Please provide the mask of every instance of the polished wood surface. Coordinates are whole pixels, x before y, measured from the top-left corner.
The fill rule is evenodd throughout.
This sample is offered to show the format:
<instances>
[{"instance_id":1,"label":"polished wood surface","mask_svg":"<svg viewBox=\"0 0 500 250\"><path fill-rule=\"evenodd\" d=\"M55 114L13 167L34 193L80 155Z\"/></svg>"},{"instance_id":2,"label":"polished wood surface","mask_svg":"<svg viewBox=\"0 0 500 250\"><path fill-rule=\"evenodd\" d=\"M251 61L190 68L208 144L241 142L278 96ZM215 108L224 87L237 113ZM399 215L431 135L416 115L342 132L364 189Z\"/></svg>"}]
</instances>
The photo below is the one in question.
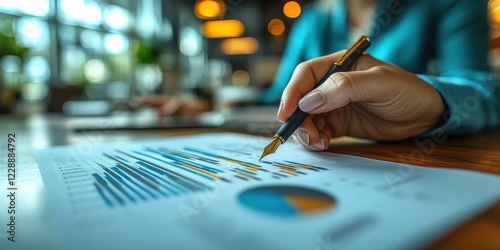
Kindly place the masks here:
<instances>
[{"instance_id":1,"label":"polished wood surface","mask_svg":"<svg viewBox=\"0 0 500 250\"><path fill-rule=\"evenodd\" d=\"M429 138L409 140L411 141L391 143L371 143L367 141L357 140L341 140L337 145L333 139L330 151L378 159L388 161L405 163L423 166L447 168L466 169L496 174L500 174L500 130L488 131L476 135L448 138L444 142L438 143Z\"/></svg>"},{"instance_id":2,"label":"polished wood surface","mask_svg":"<svg viewBox=\"0 0 500 250\"><path fill-rule=\"evenodd\" d=\"M2 138L6 138L6 133L16 133L19 139L17 143L19 164L18 171L18 184L21 188L24 184L32 189L29 194L19 196L20 208L20 228L28 228L41 239L36 243L51 247L51 243L49 239L53 236L46 227L46 222L42 215L47 213L44 188L32 150L58 145L73 145L84 142L94 144L109 142L126 141L176 136L199 133L227 132L227 129L221 128L146 130L127 131L123 130L104 130L75 132L71 128L73 124L79 124L86 119L65 118L58 115L37 115L28 117L8 116L0 116L0 129ZM401 142L383 143L347 138L333 139L328 151L365 157L388 161L399 162L431 167L461 169L465 169L496 174L500 174L500 129L474 135L450 138L444 141L436 142L417 140L412 140ZM497 202L494 206L435 242L429 249L500 249L500 202ZM15 249L29 249L35 246L19 241ZM4 163L7 159L0 157L0 164ZM102 122L107 118L103 118L91 122ZM4 176L3 170L0 177Z\"/></svg>"},{"instance_id":3,"label":"polished wood surface","mask_svg":"<svg viewBox=\"0 0 500 250\"><path fill-rule=\"evenodd\" d=\"M492 131L488 131L474 135L450 138L440 143L432 142L427 138L427 143L422 143L423 139L417 139L403 142L389 143L376 143L368 141L345 138L333 140L329 151L395 162L399 162L431 167L459 169L465 169L495 174L500 174L500 128ZM428 249L500 249L500 201L480 215L466 223L432 245Z\"/></svg>"}]
</instances>

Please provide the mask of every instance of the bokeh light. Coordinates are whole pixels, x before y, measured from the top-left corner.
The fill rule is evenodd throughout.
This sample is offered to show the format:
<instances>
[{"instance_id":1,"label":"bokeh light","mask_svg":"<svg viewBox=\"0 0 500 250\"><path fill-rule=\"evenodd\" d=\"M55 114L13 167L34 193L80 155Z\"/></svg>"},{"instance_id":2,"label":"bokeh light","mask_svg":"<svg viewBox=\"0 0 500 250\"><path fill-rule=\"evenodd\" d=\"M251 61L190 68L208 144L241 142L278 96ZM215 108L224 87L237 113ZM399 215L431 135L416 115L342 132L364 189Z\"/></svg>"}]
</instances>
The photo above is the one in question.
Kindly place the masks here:
<instances>
[{"instance_id":1,"label":"bokeh light","mask_svg":"<svg viewBox=\"0 0 500 250\"><path fill-rule=\"evenodd\" d=\"M284 22L280 19L272 19L268 24L268 29L269 33L275 36L280 36L284 34L285 30L285 26Z\"/></svg>"},{"instance_id":2,"label":"bokeh light","mask_svg":"<svg viewBox=\"0 0 500 250\"><path fill-rule=\"evenodd\" d=\"M90 82L95 83L101 83L104 79L106 75L106 68L105 63L98 59L91 59L85 64L84 68L84 72L85 76Z\"/></svg>"},{"instance_id":3,"label":"bokeh light","mask_svg":"<svg viewBox=\"0 0 500 250\"><path fill-rule=\"evenodd\" d=\"M127 29L129 25L129 13L125 9L118 6L112 5L111 5L107 7L106 8L104 12L104 19L106 26L110 29L114 30L123 31Z\"/></svg>"},{"instance_id":4,"label":"bokeh light","mask_svg":"<svg viewBox=\"0 0 500 250\"><path fill-rule=\"evenodd\" d=\"M103 12L97 2L93 0L89 0L85 1L81 0L58 0L59 7L59 11L58 18L61 22L69 24L81 24L87 26L97 27L102 23L103 17Z\"/></svg>"},{"instance_id":5,"label":"bokeh light","mask_svg":"<svg viewBox=\"0 0 500 250\"><path fill-rule=\"evenodd\" d=\"M244 37L240 38L228 38L221 42L220 48L222 52L228 55L237 55L252 54L256 53L259 49L260 46L258 41L255 38L251 37Z\"/></svg>"},{"instance_id":6,"label":"bokeh light","mask_svg":"<svg viewBox=\"0 0 500 250\"><path fill-rule=\"evenodd\" d=\"M137 66L137 72L136 76L138 85L142 87L144 89L149 92L153 92L154 91L159 87L160 87L162 81L163 75L159 66L158 65L150 64L143 64Z\"/></svg>"},{"instance_id":7,"label":"bokeh light","mask_svg":"<svg viewBox=\"0 0 500 250\"><path fill-rule=\"evenodd\" d=\"M35 49L44 49L48 46L49 42L49 38L48 25L44 22L36 19L26 18L21 18L16 21L16 30L17 42L19 46L25 47L29 47Z\"/></svg>"},{"instance_id":8,"label":"bokeh light","mask_svg":"<svg viewBox=\"0 0 500 250\"><path fill-rule=\"evenodd\" d=\"M500 24L500 0L492 0L488 2L489 15L490 19L493 24L498 25Z\"/></svg>"},{"instance_id":9,"label":"bokeh light","mask_svg":"<svg viewBox=\"0 0 500 250\"><path fill-rule=\"evenodd\" d=\"M47 85L39 83L28 83L23 86L23 87L21 91L21 94L25 100L36 101L42 100L47 97L48 93L48 89Z\"/></svg>"},{"instance_id":10,"label":"bokeh light","mask_svg":"<svg viewBox=\"0 0 500 250\"><path fill-rule=\"evenodd\" d=\"M8 73L19 73L21 69L21 58L17 56L11 55L7 55L0 58L0 63L1 67L0 68L3 72Z\"/></svg>"},{"instance_id":11,"label":"bokeh light","mask_svg":"<svg viewBox=\"0 0 500 250\"><path fill-rule=\"evenodd\" d=\"M295 1L290 1L286 3L283 8L283 12L285 15L286 16L290 18L296 18L300 15L301 11L301 8L299 4Z\"/></svg>"},{"instance_id":12,"label":"bokeh light","mask_svg":"<svg viewBox=\"0 0 500 250\"><path fill-rule=\"evenodd\" d=\"M11 1L13 2L17 2L19 11L20 11L25 14L43 17L48 15L50 11L50 5L49 0L24 0L20 1Z\"/></svg>"},{"instance_id":13,"label":"bokeh light","mask_svg":"<svg viewBox=\"0 0 500 250\"><path fill-rule=\"evenodd\" d=\"M202 42L201 35L198 34L193 28L189 27L184 27L181 29L180 36L180 41L179 48L181 53L187 56L194 56L200 53L201 52Z\"/></svg>"},{"instance_id":14,"label":"bokeh light","mask_svg":"<svg viewBox=\"0 0 500 250\"><path fill-rule=\"evenodd\" d=\"M243 87L247 86L250 82L250 76L248 72L244 70L236 70L232 75L231 80L233 84L234 85L238 86Z\"/></svg>"},{"instance_id":15,"label":"bokeh light","mask_svg":"<svg viewBox=\"0 0 500 250\"><path fill-rule=\"evenodd\" d=\"M100 8L98 4L94 1L87 1L87 2L84 9L85 15L82 16L82 20L84 24L92 26L98 26L101 24L102 20L102 13Z\"/></svg>"},{"instance_id":16,"label":"bokeh light","mask_svg":"<svg viewBox=\"0 0 500 250\"><path fill-rule=\"evenodd\" d=\"M202 26L202 31L205 37L212 38L217 38L238 37L243 35L245 29L243 23L237 20L219 20L217 21L209 21L205 22Z\"/></svg>"},{"instance_id":17,"label":"bokeh light","mask_svg":"<svg viewBox=\"0 0 500 250\"><path fill-rule=\"evenodd\" d=\"M51 72L50 71L50 67L49 63L46 58L45 58L41 56L35 56L28 59L24 66L24 73L26 77L32 81L39 83L46 82L50 77Z\"/></svg>"},{"instance_id":18,"label":"bokeh light","mask_svg":"<svg viewBox=\"0 0 500 250\"><path fill-rule=\"evenodd\" d=\"M107 53L117 55L125 53L128 50L129 46L129 39L123 35L117 34L106 34L104 38L104 42Z\"/></svg>"},{"instance_id":19,"label":"bokeh light","mask_svg":"<svg viewBox=\"0 0 500 250\"><path fill-rule=\"evenodd\" d=\"M102 49L102 36L100 32L94 30L86 29L88 30L83 30L80 34L79 39L80 37L80 43L84 49L95 51L93 52L97 53L101 53Z\"/></svg>"},{"instance_id":20,"label":"bokeh light","mask_svg":"<svg viewBox=\"0 0 500 250\"><path fill-rule=\"evenodd\" d=\"M198 0L195 4L194 10L197 17L201 19L211 19L219 17L220 18L225 14L226 8L226 7L223 1L217 0Z\"/></svg>"},{"instance_id":21,"label":"bokeh light","mask_svg":"<svg viewBox=\"0 0 500 250\"><path fill-rule=\"evenodd\" d=\"M79 23L84 13L82 10L85 9L85 2L82 0L60 0L62 1L58 1L61 14L57 16L64 22L75 24Z\"/></svg>"},{"instance_id":22,"label":"bokeh light","mask_svg":"<svg viewBox=\"0 0 500 250\"><path fill-rule=\"evenodd\" d=\"M7 0L0 0L0 9L7 12L15 12L16 9L18 4L17 1Z\"/></svg>"}]
</instances>

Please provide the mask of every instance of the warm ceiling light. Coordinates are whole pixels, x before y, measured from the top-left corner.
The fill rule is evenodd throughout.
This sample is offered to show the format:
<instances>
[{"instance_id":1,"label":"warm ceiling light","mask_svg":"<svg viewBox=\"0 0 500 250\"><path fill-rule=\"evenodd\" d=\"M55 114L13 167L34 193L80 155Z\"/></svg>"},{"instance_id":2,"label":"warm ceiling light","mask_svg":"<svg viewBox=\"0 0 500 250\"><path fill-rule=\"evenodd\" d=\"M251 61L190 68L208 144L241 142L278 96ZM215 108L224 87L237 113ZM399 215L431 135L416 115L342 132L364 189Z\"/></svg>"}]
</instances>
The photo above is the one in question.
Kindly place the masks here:
<instances>
[{"instance_id":1,"label":"warm ceiling light","mask_svg":"<svg viewBox=\"0 0 500 250\"><path fill-rule=\"evenodd\" d=\"M301 8L299 4L297 2L293 1L290 1L286 3L283 8L283 12L285 15L286 16L290 18L295 18L299 16L301 12Z\"/></svg>"},{"instance_id":2,"label":"warm ceiling light","mask_svg":"<svg viewBox=\"0 0 500 250\"><path fill-rule=\"evenodd\" d=\"M219 0L198 0L195 4L194 11L196 16L201 19L210 19L220 17L222 17L225 12L226 8L224 2L223 2Z\"/></svg>"},{"instance_id":3,"label":"warm ceiling light","mask_svg":"<svg viewBox=\"0 0 500 250\"><path fill-rule=\"evenodd\" d=\"M490 20L495 24L500 24L500 1L496 0L498 1L490 1L489 4L489 12Z\"/></svg>"},{"instance_id":4,"label":"warm ceiling light","mask_svg":"<svg viewBox=\"0 0 500 250\"><path fill-rule=\"evenodd\" d=\"M272 19L268 24L268 32L275 36L281 36L285 31L285 25L283 21L279 19Z\"/></svg>"},{"instance_id":5,"label":"warm ceiling light","mask_svg":"<svg viewBox=\"0 0 500 250\"><path fill-rule=\"evenodd\" d=\"M500 6L500 0L491 0L488 2L489 8L490 10Z\"/></svg>"},{"instance_id":6,"label":"warm ceiling light","mask_svg":"<svg viewBox=\"0 0 500 250\"><path fill-rule=\"evenodd\" d=\"M202 26L202 31L204 35L209 38L217 38L234 37L238 37L244 34L244 24L237 20L219 20L217 21L209 21L205 22Z\"/></svg>"},{"instance_id":7,"label":"warm ceiling light","mask_svg":"<svg viewBox=\"0 0 500 250\"><path fill-rule=\"evenodd\" d=\"M220 48L222 52L228 55L236 55L249 54L253 54L257 52L259 48L259 43L255 38L251 37L244 37L240 38L228 38L221 42Z\"/></svg>"},{"instance_id":8,"label":"warm ceiling light","mask_svg":"<svg viewBox=\"0 0 500 250\"><path fill-rule=\"evenodd\" d=\"M495 24L500 24L500 6L497 7L493 9L489 12L490 18Z\"/></svg>"}]
</instances>

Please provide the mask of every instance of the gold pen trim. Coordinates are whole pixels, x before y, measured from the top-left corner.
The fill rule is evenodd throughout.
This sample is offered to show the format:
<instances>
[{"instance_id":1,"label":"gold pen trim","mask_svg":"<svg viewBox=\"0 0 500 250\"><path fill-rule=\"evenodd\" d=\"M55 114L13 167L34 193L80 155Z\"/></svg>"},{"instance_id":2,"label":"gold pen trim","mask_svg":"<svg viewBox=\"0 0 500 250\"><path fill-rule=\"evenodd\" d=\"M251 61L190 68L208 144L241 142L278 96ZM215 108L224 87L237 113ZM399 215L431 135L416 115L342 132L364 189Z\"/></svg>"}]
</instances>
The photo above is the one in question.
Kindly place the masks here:
<instances>
[{"instance_id":1,"label":"gold pen trim","mask_svg":"<svg viewBox=\"0 0 500 250\"><path fill-rule=\"evenodd\" d=\"M367 37L363 35L349 48L335 64L337 66L341 66L344 62L364 41L366 41L370 42L370 39Z\"/></svg>"},{"instance_id":2,"label":"gold pen trim","mask_svg":"<svg viewBox=\"0 0 500 250\"><path fill-rule=\"evenodd\" d=\"M297 129L298 123L302 123L308 113L297 113L300 115L291 120L287 120L273 137L273 139L265 146L262 154L258 161L260 161L267 155L275 153L279 146L285 143L285 138L278 134L280 132L288 138L293 133L292 129ZM345 62L349 65L359 58L361 54L355 54L356 58L351 59L353 60L348 60L355 51L359 49L361 53L369 47L371 42L369 38L363 35L356 42L351 45L338 61L334 63L334 67L330 69L329 74L334 74L330 72L335 72L341 70L349 70L347 69L337 69L336 67L342 66ZM321 85L324 81L316 84L317 86ZM326 79L327 75L323 78Z\"/></svg>"},{"instance_id":3,"label":"gold pen trim","mask_svg":"<svg viewBox=\"0 0 500 250\"><path fill-rule=\"evenodd\" d=\"M276 133L273 137L273 138L277 138L280 142L281 140L281 144L284 144L285 142L284 138L281 136L277 134Z\"/></svg>"},{"instance_id":4,"label":"gold pen trim","mask_svg":"<svg viewBox=\"0 0 500 250\"><path fill-rule=\"evenodd\" d=\"M273 137L272 141L265 147L263 152L259 160L260 161L261 161L263 157L267 156L267 155L275 153L278 148L280 145L285 143L285 139L281 136L277 134L276 133Z\"/></svg>"}]
</instances>

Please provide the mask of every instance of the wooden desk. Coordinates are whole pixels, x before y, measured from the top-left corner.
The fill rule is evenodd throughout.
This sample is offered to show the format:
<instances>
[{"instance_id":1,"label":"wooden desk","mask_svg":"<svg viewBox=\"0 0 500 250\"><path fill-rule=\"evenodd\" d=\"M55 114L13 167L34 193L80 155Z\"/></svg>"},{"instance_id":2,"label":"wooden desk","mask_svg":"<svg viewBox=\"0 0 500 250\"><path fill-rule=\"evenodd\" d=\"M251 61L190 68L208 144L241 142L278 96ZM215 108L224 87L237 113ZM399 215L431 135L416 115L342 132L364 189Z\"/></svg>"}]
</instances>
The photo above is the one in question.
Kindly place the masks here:
<instances>
[{"instance_id":1,"label":"wooden desk","mask_svg":"<svg viewBox=\"0 0 500 250\"><path fill-rule=\"evenodd\" d=\"M97 131L76 133L69 129L71 123L78 122L78 120L65 118L57 115L40 115L30 117L0 116L0 138L7 138L7 133L17 133L18 173L17 184L22 195L19 196L19 228L29 228L29 235L36 235L36 241L26 242L21 240L14 245L14 249L32 249L42 245L49 249L54 248L53 236L45 215L48 214L44 188L36 162L32 154L32 150L57 145L77 144L81 142L100 143L166 137L198 133L215 132L227 132L223 129L178 129L131 131ZM334 140L329 151L372 158L389 161L411 163L424 166L476 170L489 173L500 174L500 129L472 136L449 139L442 143L424 147L414 141L391 143L376 143L346 138ZM429 249L500 249L500 202L497 202L494 206L430 246ZM4 166L7 161L6 154L1 154L0 159L0 166ZM5 179L7 171L0 171L0 179ZM5 197L5 187L0 192L1 197ZM0 148L4 152L5 140Z\"/></svg>"},{"instance_id":2,"label":"wooden desk","mask_svg":"<svg viewBox=\"0 0 500 250\"><path fill-rule=\"evenodd\" d=\"M496 174L500 174L500 129L479 134L448 139L442 143L427 144L425 149L420 142L411 141L392 143L370 143L365 141L344 139L333 140L329 151L395 162L411 163L423 166L472 170ZM494 206L472 220L465 224L434 244L428 249L500 249L500 200Z\"/></svg>"}]
</instances>

